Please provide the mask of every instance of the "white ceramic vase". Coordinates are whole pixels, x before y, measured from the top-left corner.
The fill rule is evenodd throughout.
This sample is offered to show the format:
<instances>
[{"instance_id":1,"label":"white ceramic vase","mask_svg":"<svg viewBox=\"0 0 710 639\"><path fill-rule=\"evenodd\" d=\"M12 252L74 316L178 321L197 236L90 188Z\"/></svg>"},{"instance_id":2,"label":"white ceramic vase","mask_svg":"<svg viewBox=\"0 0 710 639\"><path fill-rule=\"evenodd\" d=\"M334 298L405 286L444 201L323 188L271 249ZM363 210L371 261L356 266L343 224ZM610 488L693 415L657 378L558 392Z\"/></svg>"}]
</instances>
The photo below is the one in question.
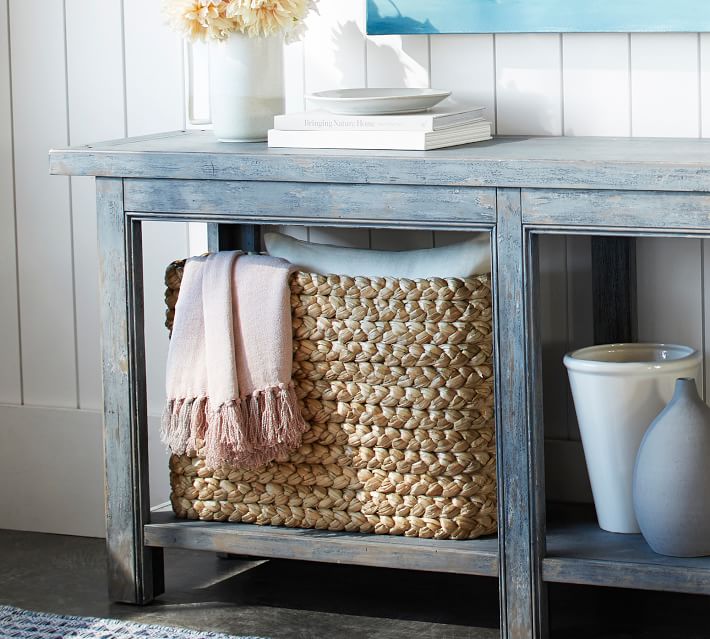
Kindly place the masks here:
<instances>
[{"instance_id":1,"label":"white ceramic vase","mask_svg":"<svg viewBox=\"0 0 710 639\"><path fill-rule=\"evenodd\" d=\"M564 362L568 372L599 524L603 530L620 533L640 533L634 510L632 492L634 464L641 441L649 425L672 398L677 377L700 379L701 354L689 347L676 345L630 343L595 346L581 349L565 355Z\"/></svg>"},{"instance_id":2,"label":"white ceramic vase","mask_svg":"<svg viewBox=\"0 0 710 639\"><path fill-rule=\"evenodd\" d=\"M237 33L233 33L223 41L211 40L209 47L210 110L214 133L218 140L226 142L247 142L262 141L266 139L268 129L273 127L273 116L284 112L283 63L283 39L280 35L264 38L251 38Z\"/></svg>"},{"instance_id":3,"label":"white ceramic vase","mask_svg":"<svg viewBox=\"0 0 710 639\"><path fill-rule=\"evenodd\" d=\"M643 536L654 551L661 554L680 557L710 556L710 456L710 409L700 397L694 379L679 378L676 382L675 392L671 401L656 418L647 431L640 445L634 473L634 507Z\"/></svg>"}]
</instances>

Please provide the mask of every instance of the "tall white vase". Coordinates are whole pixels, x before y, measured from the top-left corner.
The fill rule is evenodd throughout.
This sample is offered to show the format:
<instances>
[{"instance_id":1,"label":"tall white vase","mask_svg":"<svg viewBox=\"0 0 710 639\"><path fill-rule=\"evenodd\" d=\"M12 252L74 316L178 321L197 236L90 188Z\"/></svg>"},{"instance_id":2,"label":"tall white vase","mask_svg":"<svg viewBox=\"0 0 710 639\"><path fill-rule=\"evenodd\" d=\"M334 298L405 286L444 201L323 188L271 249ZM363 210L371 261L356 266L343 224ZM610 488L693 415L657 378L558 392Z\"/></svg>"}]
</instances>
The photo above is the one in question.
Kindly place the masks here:
<instances>
[{"instance_id":1,"label":"tall white vase","mask_svg":"<svg viewBox=\"0 0 710 639\"><path fill-rule=\"evenodd\" d=\"M272 128L274 116L284 112L283 63L283 38L279 36L264 38L252 38L236 33L221 41L213 40L209 45L210 112L215 134L218 140L226 142L239 142L262 141L266 139L268 129Z\"/></svg>"},{"instance_id":2,"label":"tall white vase","mask_svg":"<svg viewBox=\"0 0 710 639\"><path fill-rule=\"evenodd\" d=\"M567 367L599 524L603 530L620 533L639 533L640 529L634 511L632 495L633 470L640 443L648 427L672 397L677 377L701 379L701 353L687 346L659 344L630 343L593 346L567 354L563 361Z\"/></svg>"}]
</instances>

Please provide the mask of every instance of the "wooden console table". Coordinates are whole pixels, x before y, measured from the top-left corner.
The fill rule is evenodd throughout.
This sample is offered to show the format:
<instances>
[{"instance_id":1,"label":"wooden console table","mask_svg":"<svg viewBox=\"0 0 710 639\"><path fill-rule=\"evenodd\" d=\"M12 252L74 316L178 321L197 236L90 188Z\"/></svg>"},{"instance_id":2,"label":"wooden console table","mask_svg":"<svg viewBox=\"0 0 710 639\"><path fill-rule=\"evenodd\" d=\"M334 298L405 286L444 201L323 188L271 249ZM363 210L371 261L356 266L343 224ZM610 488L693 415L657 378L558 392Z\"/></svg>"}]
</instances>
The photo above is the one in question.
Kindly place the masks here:
<instances>
[{"instance_id":1,"label":"wooden console table","mask_svg":"<svg viewBox=\"0 0 710 639\"><path fill-rule=\"evenodd\" d=\"M615 238L648 235L710 235L710 141L582 138L501 138L489 143L430 152L324 151L268 149L258 144L218 144L208 132L179 132L51 151L50 164L52 174L97 176L103 354L107 529L111 599L145 604L162 592L162 547L179 547L277 557L483 575L500 579L501 636L508 639L541 638L547 634L545 583L560 582L623 586L710 594L710 559L675 559L654 555L639 536L616 536L599 531L594 522L562 520L562 524L546 525L536 262L537 238L545 233L617 236L595 244L595 279L599 299L595 339L630 339L634 331L628 300L633 291L633 243ZM211 222L212 248L255 248L260 224L294 224L351 227L488 231L492 236L495 313L496 405L499 500L499 537L457 542L184 521L151 515L148 502L147 441L141 249L141 223L146 220Z\"/></svg>"}]
</instances>

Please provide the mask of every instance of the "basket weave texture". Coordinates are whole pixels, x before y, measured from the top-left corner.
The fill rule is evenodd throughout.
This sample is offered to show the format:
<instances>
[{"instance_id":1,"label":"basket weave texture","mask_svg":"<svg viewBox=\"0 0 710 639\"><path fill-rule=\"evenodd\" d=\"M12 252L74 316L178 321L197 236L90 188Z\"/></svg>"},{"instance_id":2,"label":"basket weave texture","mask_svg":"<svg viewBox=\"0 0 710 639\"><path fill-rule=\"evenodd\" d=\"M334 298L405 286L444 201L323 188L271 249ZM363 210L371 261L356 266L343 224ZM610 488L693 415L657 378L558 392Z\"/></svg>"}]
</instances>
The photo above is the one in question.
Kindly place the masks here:
<instances>
[{"instance_id":1,"label":"basket weave texture","mask_svg":"<svg viewBox=\"0 0 710 639\"><path fill-rule=\"evenodd\" d=\"M496 491L490 278L488 274L466 279L404 279L337 276L295 272L290 280L294 355L293 378L302 413L309 426L300 449L257 470L206 467L199 450L170 456L171 500L175 514L181 518L238 522L443 539L469 539L496 532ZM171 328L185 261L176 261L166 271L167 327Z\"/></svg>"}]
</instances>

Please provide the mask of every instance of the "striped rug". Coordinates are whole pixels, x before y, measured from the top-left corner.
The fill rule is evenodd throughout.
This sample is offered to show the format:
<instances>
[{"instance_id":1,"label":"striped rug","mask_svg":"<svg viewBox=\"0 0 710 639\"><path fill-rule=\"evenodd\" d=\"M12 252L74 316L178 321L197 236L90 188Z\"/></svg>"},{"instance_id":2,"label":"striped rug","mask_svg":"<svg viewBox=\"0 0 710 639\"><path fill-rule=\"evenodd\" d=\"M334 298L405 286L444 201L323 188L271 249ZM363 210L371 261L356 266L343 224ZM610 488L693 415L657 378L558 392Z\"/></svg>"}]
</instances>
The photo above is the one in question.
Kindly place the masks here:
<instances>
[{"instance_id":1,"label":"striped rug","mask_svg":"<svg viewBox=\"0 0 710 639\"><path fill-rule=\"evenodd\" d=\"M126 621L86 617L58 615L24 610L9 606L0 606L0 639L259 639L255 637L243 637L171 627L143 624Z\"/></svg>"}]
</instances>

